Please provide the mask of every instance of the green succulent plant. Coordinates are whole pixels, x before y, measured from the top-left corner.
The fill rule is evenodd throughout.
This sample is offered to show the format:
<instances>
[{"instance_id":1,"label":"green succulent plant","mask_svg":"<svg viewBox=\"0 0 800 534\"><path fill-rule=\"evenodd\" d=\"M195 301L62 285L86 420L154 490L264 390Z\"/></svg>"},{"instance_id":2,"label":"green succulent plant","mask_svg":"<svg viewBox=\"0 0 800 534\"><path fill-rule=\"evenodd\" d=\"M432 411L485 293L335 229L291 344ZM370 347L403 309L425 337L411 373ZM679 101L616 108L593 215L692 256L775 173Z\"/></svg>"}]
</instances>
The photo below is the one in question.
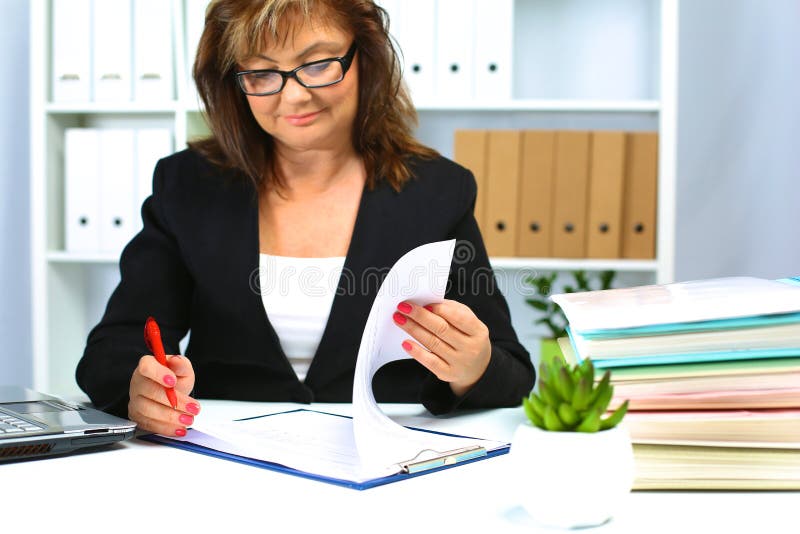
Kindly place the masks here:
<instances>
[{"instance_id":1,"label":"green succulent plant","mask_svg":"<svg viewBox=\"0 0 800 534\"><path fill-rule=\"evenodd\" d=\"M532 424L544 430L553 431L596 432L613 428L623 419L628 407L628 399L610 415L603 418L613 395L613 387L610 383L610 371L606 371L599 382L595 384L595 370L591 360L585 359L581 364L572 366L558 358L540 364L539 394L532 391L528 397L522 399L524 411Z\"/></svg>"}]
</instances>

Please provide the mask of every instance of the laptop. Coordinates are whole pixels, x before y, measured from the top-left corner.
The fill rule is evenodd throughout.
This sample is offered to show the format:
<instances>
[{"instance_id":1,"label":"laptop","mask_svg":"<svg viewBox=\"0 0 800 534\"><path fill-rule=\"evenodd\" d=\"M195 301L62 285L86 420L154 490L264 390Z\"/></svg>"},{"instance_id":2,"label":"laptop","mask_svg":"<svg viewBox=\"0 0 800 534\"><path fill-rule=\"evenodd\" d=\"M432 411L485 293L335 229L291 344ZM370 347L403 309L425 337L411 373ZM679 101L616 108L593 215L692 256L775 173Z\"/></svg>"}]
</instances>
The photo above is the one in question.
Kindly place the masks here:
<instances>
[{"instance_id":1,"label":"laptop","mask_svg":"<svg viewBox=\"0 0 800 534\"><path fill-rule=\"evenodd\" d=\"M134 434L136 423L106 413L52 396L39 393L18 386L0 386L0 462L63 454L102 447L131 438Z\"/></svg>"}]
</instances>

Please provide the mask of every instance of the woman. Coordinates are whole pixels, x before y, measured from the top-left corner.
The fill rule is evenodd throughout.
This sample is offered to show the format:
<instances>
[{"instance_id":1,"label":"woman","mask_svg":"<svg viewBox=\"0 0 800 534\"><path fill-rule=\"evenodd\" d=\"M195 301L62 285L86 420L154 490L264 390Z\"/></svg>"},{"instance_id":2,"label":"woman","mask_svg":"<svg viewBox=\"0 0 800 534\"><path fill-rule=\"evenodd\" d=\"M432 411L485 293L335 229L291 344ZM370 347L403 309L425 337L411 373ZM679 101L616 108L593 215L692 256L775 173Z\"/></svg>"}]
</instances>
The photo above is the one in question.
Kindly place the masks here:
<instances>
[{"instance_id":1,"label":"woman","mask_svg":"<svg viewBox=\"0 0 800 534\"><path fill-rule=\"evenodd\" d=\"M143 207L144 230L126 247L121 259L121 279L100 322L92 331L77 370L77 382L99 408L128 417L150 432L182 436L200 410L199 398L309 402L350 402L355 362L363 328L379 285L374 281L405 253L424 243L455 238L468 253L453 266L445 302L422 307L401 301L392 319L410 335L400 348L414 358L391 363L379 371L372 385L378 402L421 402L434 414L459 408L515 405L533 386L534 370L511 326L507 304L496 288L473 213L477 185L469 172L416 142L410 134L416 119L388 36L385 13L370 0L217 0L210 4L193 72L213 135L157 163L152 194ZM148 315L158 318L167 352L177 353L179 341L191 331L186 356L170 356L167 370L146 352L141 328ZM319 291L292 285L290 274L310 269L335 282ZM178 408L170 407L163 386L176 387Z\"/></svg>"}]
</instances>

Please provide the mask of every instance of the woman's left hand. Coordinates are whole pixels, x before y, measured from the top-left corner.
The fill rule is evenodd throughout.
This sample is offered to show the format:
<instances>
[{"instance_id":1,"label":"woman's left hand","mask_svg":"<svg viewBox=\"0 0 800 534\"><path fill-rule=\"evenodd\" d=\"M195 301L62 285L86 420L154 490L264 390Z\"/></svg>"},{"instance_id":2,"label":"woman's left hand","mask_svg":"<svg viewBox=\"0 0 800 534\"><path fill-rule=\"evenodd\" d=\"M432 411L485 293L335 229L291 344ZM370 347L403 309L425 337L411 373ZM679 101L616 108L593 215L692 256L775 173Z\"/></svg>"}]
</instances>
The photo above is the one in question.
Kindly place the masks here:
<instances>
[{"instance_id":1,"label":"woman's left hand","mask_svg":"<svg viewBox=\"0 0 800 534\"><path fill-rule=\"evenodd\" d=\"M468 306L454 300L446 300L440 303L421 306L408 302L401 302L393 316L394 323L423 345L409 339L403 342L402 347L406 352L437 376L441 380L448 382L455 396L462 396L480 379L488 366L491 354L491 347L488 328L472 311Z\"/></svg>"}]
</instances>

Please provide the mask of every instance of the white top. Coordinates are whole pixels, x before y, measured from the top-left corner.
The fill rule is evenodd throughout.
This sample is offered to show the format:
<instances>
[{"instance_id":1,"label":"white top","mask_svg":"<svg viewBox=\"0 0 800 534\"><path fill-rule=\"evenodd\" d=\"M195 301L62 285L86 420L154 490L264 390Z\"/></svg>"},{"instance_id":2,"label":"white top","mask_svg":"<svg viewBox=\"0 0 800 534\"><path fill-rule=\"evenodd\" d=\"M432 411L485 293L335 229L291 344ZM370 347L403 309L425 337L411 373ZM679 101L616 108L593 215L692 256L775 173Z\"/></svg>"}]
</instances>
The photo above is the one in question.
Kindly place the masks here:
<instances>
[{"instance_id":1,"label":"white top","mask_svg":"<svg viewBox=\"0 0 800 534\"><path fill-rule=\"evenodd\" d=\"M304 380L322 337L329 317L332 304L346 257L307 258L279 256L260 254L259 280L261 297L268 317L279 339L282 348L300 380Z\"/></svg>"}]
</instances>

